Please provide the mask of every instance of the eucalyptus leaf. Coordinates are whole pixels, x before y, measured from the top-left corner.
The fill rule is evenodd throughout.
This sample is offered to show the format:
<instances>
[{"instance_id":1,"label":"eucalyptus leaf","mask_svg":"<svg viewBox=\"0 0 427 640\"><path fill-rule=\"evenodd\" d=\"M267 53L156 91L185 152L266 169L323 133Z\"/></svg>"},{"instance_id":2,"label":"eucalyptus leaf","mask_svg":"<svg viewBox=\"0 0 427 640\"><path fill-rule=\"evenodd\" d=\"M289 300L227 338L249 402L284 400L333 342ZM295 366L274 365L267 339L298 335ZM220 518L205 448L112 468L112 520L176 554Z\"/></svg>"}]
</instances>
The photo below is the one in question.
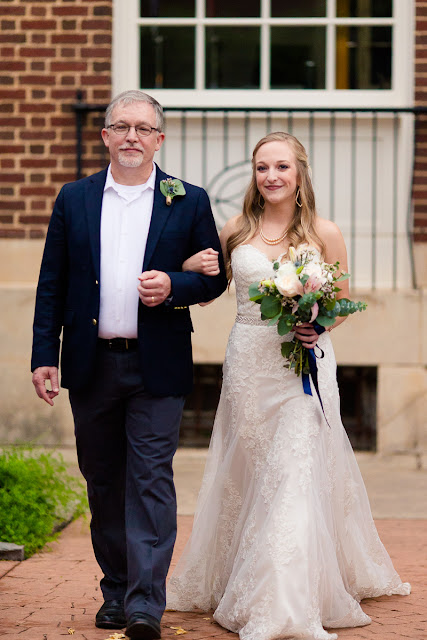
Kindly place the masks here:
<instances>
[{"instance_id":1,"label":"eucalyptus leaf","mask_svg":"<svg viewBox=\"0 0 427 640\"><path fill-rule=\"evenodd\" d=\"M318 315L316 319L316 322L320 325L324 327L327 327L333 325L335 321L335 317L329 317L324 315L320 316Z\"/></svg>"},{"instance_id":2,"label":"eucalyptus leaf","mask_svg":"<svg viewBox=\"0 0 427 640\"><path fill-rule=\"evenodd\" d=\"M267 295L265 295L261 303L261 313L267 318L272 318L276 316L281 310L281 304L278 298Z\"/></svg>"}]
</instances>

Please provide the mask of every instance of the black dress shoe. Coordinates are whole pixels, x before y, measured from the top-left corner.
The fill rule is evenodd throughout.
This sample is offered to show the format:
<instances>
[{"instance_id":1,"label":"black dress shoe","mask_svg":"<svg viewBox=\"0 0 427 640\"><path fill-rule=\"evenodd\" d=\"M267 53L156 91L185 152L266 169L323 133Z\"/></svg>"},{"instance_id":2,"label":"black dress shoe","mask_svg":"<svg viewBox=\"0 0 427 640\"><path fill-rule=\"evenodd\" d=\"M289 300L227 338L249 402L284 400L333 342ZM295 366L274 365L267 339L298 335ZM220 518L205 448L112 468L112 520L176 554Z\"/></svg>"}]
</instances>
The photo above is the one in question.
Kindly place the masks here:
<instances>
[{"instance_id":1,"label":"black dress shoe","mask_svg":"<svg viewBox=\"0 0 427 640\"><path fill-rule=\"evenodd\" d=\"M157 640L161 638L160 624L158 620L152 616L141 612L135 612L130 616L125 633L131 640Z\"/></svg>"},{"instance_id":2,"label":"black dress shoe","mask_svg":"<svg viewBox=\"0 0 427 640\"><path fill-rule=\"evenodd\" d=\"M124 610L124 600L108 600L103 604L96 615L95 627L106 629L121 629L126 626L126 618Z\"/></svg>"}]
</instances>

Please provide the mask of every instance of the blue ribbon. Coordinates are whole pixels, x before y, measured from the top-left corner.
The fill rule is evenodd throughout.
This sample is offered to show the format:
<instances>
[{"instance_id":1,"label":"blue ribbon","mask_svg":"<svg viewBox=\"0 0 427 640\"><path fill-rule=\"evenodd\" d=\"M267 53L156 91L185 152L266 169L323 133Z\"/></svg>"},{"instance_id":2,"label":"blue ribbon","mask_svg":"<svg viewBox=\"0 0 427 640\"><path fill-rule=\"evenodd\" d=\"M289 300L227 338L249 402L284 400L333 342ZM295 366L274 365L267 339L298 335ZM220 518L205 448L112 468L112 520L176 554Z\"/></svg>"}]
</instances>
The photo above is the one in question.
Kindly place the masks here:
<instances>
[{"instance_id":1,"label":"blue ribbon","mask_svg":"<svg viewBox=\"0 0 427 640\"><path fill-rule=\"evenodd\" d=\"M325 419L329 427L330 427L328 420L327 420L319 390L318 381L318 372L316 359L321 359L325 356L323 350L315 344L315 348L308 349L309 368L314 387L318 397ZM302 372L302 380L304 393L312 396L309 373ZM320 335L327 329L314 321L313 327L317 334ZM316 356L314 349L317 347L321 351L321 356Z\"/></svg>"}]
</instances>

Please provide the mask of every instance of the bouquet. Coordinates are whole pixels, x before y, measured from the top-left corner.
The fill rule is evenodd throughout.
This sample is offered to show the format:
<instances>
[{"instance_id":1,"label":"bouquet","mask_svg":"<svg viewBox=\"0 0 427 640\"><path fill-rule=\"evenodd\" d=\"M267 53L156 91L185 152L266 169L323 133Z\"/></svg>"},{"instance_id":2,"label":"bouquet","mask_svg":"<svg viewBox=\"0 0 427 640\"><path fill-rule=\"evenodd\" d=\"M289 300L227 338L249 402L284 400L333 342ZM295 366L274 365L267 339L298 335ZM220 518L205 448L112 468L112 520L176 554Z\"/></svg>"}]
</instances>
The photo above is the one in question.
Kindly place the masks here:
<instances>
[{"instance_id":1,"label":"bouquet","mask_svg":"<svg viewBox=\"0 0 427 640\"><path fill-rule=\"evenodd\" d=\"M290 247L286 258L272 262L275 273L274 277L250 284L249 297L251 301L260 304L261 318L269 321L268 325L277 325L278 334L283 337L301 323L310 322L319 334L334 323L337 317L343 317L366 309L366 303L352 301L346 298L337 299L337 294L340 290L337 284L349 278L349 273L340 273L339 262L332 264L323 262L317 249L305 243L296 248ZM315 362L313 350L302 346L302 342L294 338L292 341L284 341L281 346L282 356L288 360L288 369L294 369L297 376L303 374L303 378L313 371L310 367L310 360Z\"/></svg>"}]
</instances>

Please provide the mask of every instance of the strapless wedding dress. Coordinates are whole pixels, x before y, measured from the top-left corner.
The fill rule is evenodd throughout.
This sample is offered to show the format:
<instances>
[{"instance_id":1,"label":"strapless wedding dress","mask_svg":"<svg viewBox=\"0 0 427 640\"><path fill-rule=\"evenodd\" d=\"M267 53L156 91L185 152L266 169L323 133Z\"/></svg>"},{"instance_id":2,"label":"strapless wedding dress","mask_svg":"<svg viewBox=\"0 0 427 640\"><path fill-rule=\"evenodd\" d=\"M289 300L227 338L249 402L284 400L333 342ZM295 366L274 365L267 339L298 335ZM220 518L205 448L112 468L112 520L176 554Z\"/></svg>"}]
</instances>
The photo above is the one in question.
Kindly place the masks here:
<instances>
[{"instance_id":1,"label":"strapless wedding dress","mask_svg":"<svg viewBox=\"0 0 427 640\"><path fill-rule=\"evenodd\" d=\"M394 594L409 595L410 585L401 581L376 531L363 481L341 420L335 358L328 331L321 335L318 342L325 355L318 362L320 391L329 426L325 420L315 392L312 397L304 394L301 379L285 367L279 346L284 338L260 319L260 307L248 300L248 288L251 283L273 275L272 262L252 245L241 245L232 252L232 268L236 286L238 314L230 335L224 364L223 385L191 537L168 584L167 608L183 611L215 609L214 618L220 625L240 635L241 640L273 640L294 638L316 640L337 639L337 635L323 629L366 625L371 621L359 605L360 599Z\"/></svg>"}]
</instances>

